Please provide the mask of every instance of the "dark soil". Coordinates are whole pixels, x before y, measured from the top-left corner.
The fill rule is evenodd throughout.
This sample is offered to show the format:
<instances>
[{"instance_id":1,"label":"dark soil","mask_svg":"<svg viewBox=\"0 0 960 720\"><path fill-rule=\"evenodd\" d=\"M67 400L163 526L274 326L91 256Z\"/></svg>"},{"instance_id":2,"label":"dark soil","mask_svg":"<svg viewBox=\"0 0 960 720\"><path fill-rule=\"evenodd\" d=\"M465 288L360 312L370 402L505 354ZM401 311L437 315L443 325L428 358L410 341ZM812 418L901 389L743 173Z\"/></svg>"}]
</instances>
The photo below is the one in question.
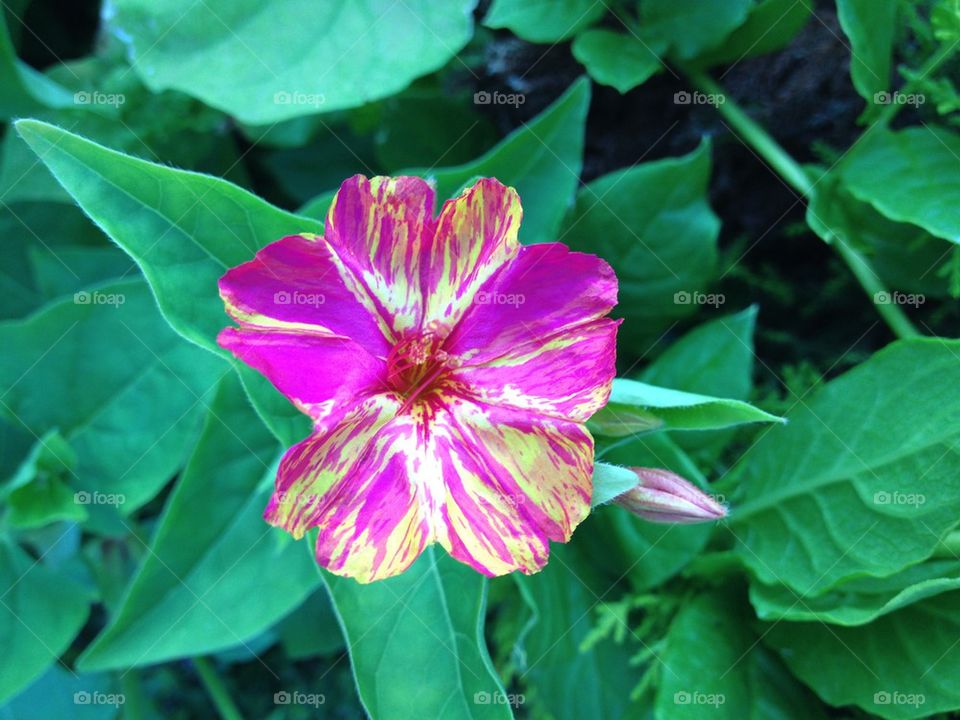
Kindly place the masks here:
<instances>
[{"instance_id":1,"label":"dark soil","mask_svg":"<svg viewBox=\"0 0 960 720\"><path fill-rule=\"evenodd\" d=\"M713 107L674 104L674 93L692 88L679 73L669 68L626 95L595 83L587 127L583 179L587 182L611 171L647 161L684 154L694 149L705 135L714 139L710 202L723 222L720 291L728 295L724 310L732 312L754 302L761 306L757 344L761 380L777 386L784 365L809 364L835 375L893 339L871 303L833 251L804 227L805 202L733 134ZM812 148L824 147L841 154L862 132L856 121L865 106L849 79L849 51L831 2L820 9L784 50L710 71L730 95L802 164L819 161ZM527 94L527 102L519 109L485 106L501 133L528 120L554 100L583 70L570 53L569 42L550 47L525 43L505 32L486 47L486 74L479 87ZM841 359L838 354L852 347L852 351Z\"/></svg>"}]
</instances>

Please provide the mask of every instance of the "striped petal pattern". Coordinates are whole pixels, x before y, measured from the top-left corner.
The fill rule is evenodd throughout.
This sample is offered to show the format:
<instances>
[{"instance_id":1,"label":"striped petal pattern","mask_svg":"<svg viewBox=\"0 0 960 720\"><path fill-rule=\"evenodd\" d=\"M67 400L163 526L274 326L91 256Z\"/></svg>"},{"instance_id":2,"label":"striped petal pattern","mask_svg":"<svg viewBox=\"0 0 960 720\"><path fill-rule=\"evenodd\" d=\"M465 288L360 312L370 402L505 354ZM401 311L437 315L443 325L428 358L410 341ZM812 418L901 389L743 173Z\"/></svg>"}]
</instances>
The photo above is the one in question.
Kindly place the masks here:
<instances>
[{"instance_id":1,"label":"striped petal pattern","mask_svg":"<svg viewBox=\"0 0 960 720\"><path fill-rule=\"evenodd\" d=\"M439 543L455 558L488 575L537 571L548 561L550 541L565 542L589 512L594 444L583 423L607 401L614 373L617 322L605 317L616 303L617 281L610 267L594 256L570 252L558 242L523 248L516 241L522 212L516 191L485 178L443 206L435 219L433 189L420 178L355 177L344 182L328 213L324 238L306 235L284 238L261 250L253 260L229 271L219 283L227 312L240 326L223 330L218 343L264 375L314 422L314 432L285 453L265 518L298 538L317 528L316 560L329 571L367 583L403 572L429 543Z\"/></svg>"}]
</instances>

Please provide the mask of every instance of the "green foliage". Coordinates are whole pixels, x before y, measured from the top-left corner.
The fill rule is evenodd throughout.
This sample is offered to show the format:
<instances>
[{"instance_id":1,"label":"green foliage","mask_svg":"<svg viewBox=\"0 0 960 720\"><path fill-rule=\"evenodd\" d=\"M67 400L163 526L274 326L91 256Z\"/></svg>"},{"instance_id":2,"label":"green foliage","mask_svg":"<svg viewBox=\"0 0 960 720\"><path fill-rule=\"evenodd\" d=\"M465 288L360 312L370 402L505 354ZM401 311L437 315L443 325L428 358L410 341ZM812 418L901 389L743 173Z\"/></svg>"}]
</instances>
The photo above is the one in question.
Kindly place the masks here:
<instances>
[{"instance_id":1,"label":"green foliage","mask_svg":"<svg viewBox=\"0 0 960 720\"><path fill-rule=\"evenodd\" d=\"M887 576L929 556L944 533L956 524L960 503L960 479L950 463L940 461L951 455L960 427L960 407L952 396L944 396L939 383L960 382L957 341L927 339L896 342L853 370L827 384L787 415L788 424L765 433L742 462L744 503L736 507L731 520L744 562L766 583L780 582L805 595L816 595L856 576ZM817 542L809 540L815 528Z\"/></svg>"},{"instance_id":2,"label":"green foliage","mask_svg":"<svg viewBox=\"0 0 960 720\"><path fill-rule=\"evenodd\" d=\"M465 44L472 32L471 13L476 0L457 0L439 4L413 0L390 4L367 0L322 6L303 0L276 0L266 3L255 0L210 0L185 8L175 1L118 0L108 19L109 31L124 40L133 56L135 70L153 91L177 89L252 124L266 124L310 114L355 107L371 99L383 98L405 88L413 79L442 67ZM288 28L282 36L276 33L277 25Z\"/></svg>"},{"instance_id":3,"label":"green foliage","mask_svg":"<svg viewBox=\"0 0 960 720\"><path fill-rule=\"evenodd\" d=\"M643 163L602 177L585 186L577 195L576 206L568 217L561 238L574 249L599 255L611 263L618 276L620 287L620 306L615 312L626 319L621 336L639 355L671 324L693 313L715 273L720 222L708 204L706 193L711 170L710 143L704 142L692 153L683 157ZM716 298L715 307L724 301Z\"/></svg>"},{"instance_id":4,"label":"green foliage","mask_svg":"<svg viewBox=\"0 0 960 720\"><path fill-rule=\"evenodd\" d=\"M809 0L620 0L389 2L83 0L55 15L43 0L16 0L0 14L0 417L0 718L346 717L574 720L581 718L919 718L960 712L960 523L960 340L956 298L960 296L959 6L957 0L837 0L835 9ZM399 577L364 585L316 567L316 527L300 543L262 520L283 451L312 431L310 420L258 373L232 360L215 342L228 319L216 286L222 274L285 234L320 232L337 186L351 174L416 174L433 183L441 203L483 175L517 188L523 206L522 243L560 242L607 260L619 279L617 371L609 401L587 424L595 443L591 514L538 574L488 579L431 546ZM641 480L631 467L663 468L684 477L730 509L721 523L650 524L613 502Z\"/></svg>"},{"instance_id":5,"label":"green foliage","mask_svg":"<svg viewBox=\"0 0 960 720\"><path fill-rule=\"evenodd\" d=\"M876 94L889 89L894 36L896 28L897 2L873 2L869 0L837 0L838 19L851 44L851 55L850 70L853 83L859 94L869 102L873 102Z\"/></svg>"}]
</instances>

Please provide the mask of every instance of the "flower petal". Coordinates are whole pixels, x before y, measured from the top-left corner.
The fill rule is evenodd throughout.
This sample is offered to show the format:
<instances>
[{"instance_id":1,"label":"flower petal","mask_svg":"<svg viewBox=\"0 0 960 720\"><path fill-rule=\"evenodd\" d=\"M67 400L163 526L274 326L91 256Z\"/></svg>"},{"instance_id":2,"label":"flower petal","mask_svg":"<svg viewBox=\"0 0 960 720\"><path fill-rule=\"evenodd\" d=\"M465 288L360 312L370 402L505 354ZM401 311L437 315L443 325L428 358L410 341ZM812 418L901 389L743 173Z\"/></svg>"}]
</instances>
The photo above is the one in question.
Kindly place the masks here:
<instances>
[{"instance_id":1,"label":"flower petal","mask_svg":"<svg viewBox=\"0 0 960 720\"><path fill-rule=\"evenodd\" d=\"M237 328L228 327L219 334L218 343L243 362L262 373L273 385L321 428L334 422L348 409L361 400L383 390L387 362L371 355L356 342L342 337L277 330L264 330L250 325Z\"/></svg>"},{"instance_id":2,"label":"flower petal","mask_svg":"<svg viewBox=\"0 0 960 720\"><path fill-rule=\"evenodd\" d=\"M604 318L569 328L555 335L518 345L516 350L480 365L466 365L452 373L452 378L469 386L471 396L487 404L500 405L582 423L607 403L615 374L616 332L620 321Z\"/></svg>"},{"instance_id":3,"label":"flower petal","mask_svg":"<svg viewBox=\"0 0 960 720\"><path fill-rule=\"evenodd\" d=\"M492 577L518 569L527 574L541 569L548 559L550 541L567 542L576 526L589 514L592 484L593 440L583 425L465 401L454 401L445 409L438 409L431 428L433 450L442 468L442 481L433 486L443 492L439 523L433 530L437 539L453 557Z\"/></svg>"},{"instance_id":4,"label":"flower petal","mask_svg":"<svg viewBox=\"0 0 960 720\"><path fill-rule=\"evenodd\" d=\"M517 255L519 248L517 237L522 215L520 200L515 190L491 178L483 178L456 198L444 203L437 221L436 231L422 257L421 274L426 307L424 323L428 330L437 325L449 332L468 309L475 293L497 270Z\"/></svg>"},{"instance_id":5,"label":"flower petal","mask_svg":"<svg viewBox=\"0 0 960 720\"><path fill-rule=\"evenodd\" d=\"M521 248L516 258L489 279L477 293L471 306L445 344L445 350L462 358L465 362L479 364L513 351L519 346L552 336L566 329L604 316L616 305L618 285L616 276L610 265L597 256L571 251L561 243L546 243Z\"/></svg>"},{"instance_id":6,"label":"flower petal","mask_svg":"<svg viewBox=\"0 0 960 720\"><path fill-rule=\"evenodd\" d=\"M411 416L394 417L399 405L390 395L379 395L363 403L328 433L314 435L291 448L285 455L279 468L276 491L265 513L269 523L282 527L299 539L311 527L319 528L316 550L317 562L335 574L350 576L361 582L369 582L398 574L411 565L430 540L431 534L424 507L428 504L421 487L411 479L421 467L419 460L423 453L423 425Z\"/></svg>"},{"instance_id":7,"label":"flower petal","mask_svg":"<svg viewBox=\"0 0 960 720\"><path fill-rule=\"evenodd\" d=\"M389 352L389 344L377 317L364 302L365 298L347 284L352 278L344 279L327 242L322 238L308 235L287 236L261 249L253 260L231 269L220 279L219 286L228 314L241 324L276 329L299 330L351 338L375 355L384 356Z\"/></svg>"},{"instance_id":8,"label":"flower petal","mask_svg":"<svg viewBox=\"0 0 960 720\"><path fill-rule=\"evenodd\" d=\"M343 182L327 214L325 236L341 260L361 281L375 304L376 310L396 337L419 326L423 316L423 302L418 273L421 255L434 232L435 222L432 215L435 203L435 194L427 182L417 177L374 177L369 179L356 175Z\"/></svg>"}]
</instances>

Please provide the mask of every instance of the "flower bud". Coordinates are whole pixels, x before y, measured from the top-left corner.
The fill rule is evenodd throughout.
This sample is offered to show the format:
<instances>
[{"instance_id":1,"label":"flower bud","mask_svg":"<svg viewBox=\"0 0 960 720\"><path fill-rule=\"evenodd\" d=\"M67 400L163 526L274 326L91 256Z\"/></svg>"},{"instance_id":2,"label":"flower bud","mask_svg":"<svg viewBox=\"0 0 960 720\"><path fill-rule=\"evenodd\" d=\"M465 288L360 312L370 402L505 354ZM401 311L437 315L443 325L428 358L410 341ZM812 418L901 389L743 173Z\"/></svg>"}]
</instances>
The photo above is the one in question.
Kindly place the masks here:
<instances>
[{"instance_id":1,"label":"flower bud","mask_svg":"<svg viewBox=\"0 0 960 720\"><path fill-rule=\"evenodd\" d=\"M726 516L727 508L712 497L683 478L671 472L661 469L633 467L629 469L637 474L639 481L637 486L615 498L614 502L642 518L655 523L677 523L688 524L718 520Z\"/></svg>"}]
</instances>

